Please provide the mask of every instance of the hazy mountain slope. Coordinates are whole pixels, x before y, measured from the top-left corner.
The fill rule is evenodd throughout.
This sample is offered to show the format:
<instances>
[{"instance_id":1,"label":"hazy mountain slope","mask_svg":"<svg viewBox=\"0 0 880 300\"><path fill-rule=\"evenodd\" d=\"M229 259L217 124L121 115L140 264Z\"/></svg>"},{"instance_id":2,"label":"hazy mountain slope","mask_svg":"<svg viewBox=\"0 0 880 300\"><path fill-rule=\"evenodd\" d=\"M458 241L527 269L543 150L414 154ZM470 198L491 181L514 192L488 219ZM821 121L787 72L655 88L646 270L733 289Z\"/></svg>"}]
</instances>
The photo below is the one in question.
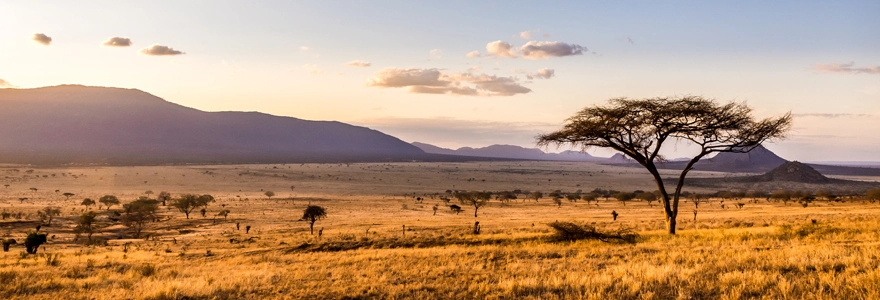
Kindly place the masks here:
<instances>
[{"instance_id":1,"label":"hazy mountain slope","mask_svg":"<svg viewBox=\"0 0 880 300\"><path fill-rule=\"evenodd\" d=\"M377 161L423 159L431 156L416 147L378 131L337 122L304 120L288 117L281 117L255 112L205 112L171 103L139 90L68 85L33 89L0 89L0 163L117 163L246 162Z\"/></svg>"},{"instance_id":2,"label":"hazy mountain slope","mask_svg":"<svg viewBox=\"0 0 880 300\"><path fill-rule=\"evenodd\" d=\"M603 161L605 158L599 158L577 151L564 151L560 153L546 153L539 149L535 148L526 148L518 146L508 145L495 145L479 148L463 147L455 150L439 147L424 143L414 142L411 144L417 147L428 153L451 155L457 155L479 157L506 158L514 159L533 160L573 161Z\"/></svg>"}]
</instances>

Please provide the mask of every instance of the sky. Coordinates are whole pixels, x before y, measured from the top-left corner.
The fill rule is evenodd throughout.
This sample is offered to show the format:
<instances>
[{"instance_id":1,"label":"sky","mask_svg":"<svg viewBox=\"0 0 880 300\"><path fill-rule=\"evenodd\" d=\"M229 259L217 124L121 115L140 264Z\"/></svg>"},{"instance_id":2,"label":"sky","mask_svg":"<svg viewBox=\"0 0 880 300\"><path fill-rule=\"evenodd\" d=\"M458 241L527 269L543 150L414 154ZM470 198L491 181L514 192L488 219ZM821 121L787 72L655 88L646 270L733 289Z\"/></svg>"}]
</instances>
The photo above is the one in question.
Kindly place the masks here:
<instances>
[{"instance_id":1,"label":"sky","mask_svg":"<svg viewBox=\"0 0 880 300\"><path fill-rule=\"evenodd\" d=\"M30 88L67 84L137 88L176 103L206 111L255 111L310 120L335 120L376 129L410 142L416 141L451 148L508 144L534 148L536 135L560 129L565 119L586 106L599 105L614 97L644 98L681 95L700 95L722 101L745 101L760 119L792 112L795 124L786 139L766 146L787 159L806 161L880 161L880 17L880 1L481 1L70 1L0 1L0 88ZM593 149L589 153L608 156L610 152Z\"/></svg>"}]
</instances>

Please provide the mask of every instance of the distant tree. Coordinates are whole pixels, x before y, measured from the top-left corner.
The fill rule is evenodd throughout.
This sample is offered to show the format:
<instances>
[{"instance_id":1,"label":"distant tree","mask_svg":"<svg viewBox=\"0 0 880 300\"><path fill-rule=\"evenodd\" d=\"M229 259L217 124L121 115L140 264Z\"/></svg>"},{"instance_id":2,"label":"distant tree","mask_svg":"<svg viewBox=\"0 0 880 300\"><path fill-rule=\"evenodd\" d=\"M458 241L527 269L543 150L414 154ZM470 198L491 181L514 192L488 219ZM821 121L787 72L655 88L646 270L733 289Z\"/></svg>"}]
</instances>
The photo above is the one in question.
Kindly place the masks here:
<instances>
[{"instance_id":1,"label":"distant tree","mask_svg":"<svg viewBox=\"0 0 880 300\"><path fill-rule=\"evenodd\" d=\"M769 139L782 138L791 125L792 119L790 113L777 118L770 118L758 121L753 118L751 108L742 103L717 104L714 100L697 96L682 96L647 99L634 99L620 98L610 99L607 106L597 105L585 108L567 120L563 129L539 136L537 142L541 146L569 144L573 146L610 148L623 154L643 166L653 177L661 196L660 200L669 234L675 234L680 195L687 174L699 160L708 155L721 152L747 153ZM700 149L688 162L677 178L677 186L670 194L655 163L664 159L660 154L663 143L669 140L686 141Z\"/></svg>"},{"instance_id":2,"label":"distant tree","mask_svg":"<svg viewBox=\"0 0 880 300\"><path fill-rule=\"evenodd\" d=\"M148 190L143 193L148 197L153 194L155 193L151 190Z\"/></svg>"},{"instance_id":3,"label":"distant tree","mask_svg":"<svg viewBox=\"0 0 880 300\"><path fill-rule=\"evenodd\" d=\"M89 198L85 198L81 203L81 205L86 206L87 208L96 204L97 203L93 200Z\"/></svg>"},{"instance_id":4,"label":"distant tree","mask_svg":"<svg viewBox=\"0 0 880 300\"><path fill-rule=\"evenodd\" d=\"M144 197L142 197L137 200L123 205L124 214L122 219L124 224L134 231L134 238L140 238L142 232L148 222L156 219L156 212L158 209L158 201Z\"/></svg>"},{"instance_id":5,"label":"distant tree","mask_svg":"<svg viewBox=\"0 0 880 300\"><path fill-rule=\"evenodd\" d=\"M818 190L817 192L816 190L815 196L818 198L823 198L829 201L837 197L833 194L833 193L827 190Z\"/></svg>"},{"instance_id":6,"label":"distant tree","mask_svg":"<svg viewBox=\"0 0 880 300\"><path fill-rule=\"evenodd\" d=\"M112 195L105 195L100 198L98 202L106 206L107 211L110 207L114 205L118 205L120 202L118 198L116 196Z\"/></svg>"},{"instance_id":7,"label":"distant tree","mask_svg":"<svg viewBox=\"0 0 880 300\"><path fill-rule=\"evenodd\" d=\"M66 197L66 200L69 200L70 197L75 196L75 194L68 192L64 192L66 193L61 194Z\"/></svg>"},{"instance_id":8,"label":"distant tree","mask_svg":"<svg viewBox=\"0 0 880 300\"><path fill-rule=\"evenodd\" d=\"M875 201L880 200L880 189L872 189L867 191L866 192L866 197L868 200Z\"/></svg>"},{"instance_id":9,"label":"distant tree","mask_svg":"<svg viewBox=\"0 0 880 300\"><path fill-rule=\"evenodd\" d=\"M57 207L49 206L48 206L38 213L42 216L46 219L47 219L47 226L50 226L54 216L57 216L61 214L61 209Z\"/></svg>"},{"instance_id":10,"label":"distant tree","mask_svg":"<svg viewBox=\"0 0 880 300\"><path fill-rule=\"evenodd\" d=\"M473 206L475 210L474 216L477 217L478 209L488 204L489 199L491 199L491 192L469 191L462 191L454 194L455 197L463 204Z\"/></svg>"},{"instance_id":11,"label":"distant tree","mask_svg":"<svg viewBox=\"0 0 880 300\"><path fill-rule=\"evenodd\" d=\"M272 191L267 191L264 193L270 200L271 198L271 197L275 196L275 193Z\"/></svg>"},{"instance_id":12,"label":"distant tree","mask_svg":"<svg viewBox=\"0 0 880 300\"><path fill-rule=\"evenodd\" d=\"M224 220L226 220L228 216L231 211L227 209L221 211L216 215L224 217Z\"/></svg>"},{"instance_id":13,"label":"distant tree","mask_svg":"<svg viewBox=\"0 0 880 300\"><path fill-rule=\"evenodd\" d=\"M94 232L94 228L96 219L98 215L95 211L90 211L82 214L78 220L77 225L75 231L79 233L86 233L88 238L90 244L92 241L92 236Z\"/></svg>"},{"instance_id":14,"label":"distant tree","mask_svg":"<svg viewBox=\"0 0 880 300\"><path fill-rule=\"evenodd\" d=\"M635 194L626 192L620 192L616 194L613 197L619 201L625 206L626 206L626 202L630 201L631 200L635 197Z\"/></svg>"},{"instance_id":15,"label":"distant tree","mask_svg":"<svg viewBox=\"0 0 880 300\"><path fill-rule=\"evenodd\" d=\"M206 217L207 210L204 208L203 207L200 211L200 213L203 218Z\"/></svg>"},{"instance_id":16,"label":"distant tree","mask_svg":"<svg viewBox=\"0 0 880 300\"><path fill-rule=\"evenodd\" d=\"M208 195L183 194L177 199L172 200L171 206L175 208L181 212L185 213L187 219L189 219L189 216L192 211L200 207L207 207L209 203L214 201L212 196Z\"/></svg>"},{"instance_id":17,"label":"distant tree","mask_svg":"<svg viewBox=\"0 0 880 300\"><path fill-rule=\"evenodd\" d=\"M29 199L26 197L21 197L17 199L21 202L19 203L22 203L27 200Z\"/></svg>"},{"instance_id":18,"label":"distant tree","mask_svg":"<svg viewBox=\"0 0 880 300\"><path fill-rule=\"evenodd\" d=\"M770 198L777 200L783 201L787 206L787 202L791 200L792 196L791 192L787 190L778 190L771 193Z\"/></svg>"},{"instance_id":19,"label":"distant tree","mask_svg":"<svg viewBox=\"0 0 880 300\"><path fill-rule=\"evenodd\" d=\"M536 202L543 197L543 193L539 191L536 191L529 194L529 199L532 199L536 201Z\"/></svg>"},{"instance_id":20,"label":"distant tree","mask_svg":"<svg viewBox=\"0 0 880 300\"><path fill-rule=\"evenodd\" d=\"M303 215L301 219L309 222L310 228L310 234L314 234L313 228L315 223L319 220L326 218L327 214L325 208L320 206L312 205L308 205L304 211Z\"/></svg>"},{"instance_id":21,"label":"distant tree","mask_svg":"<svg viewBox=\"0 0 880 300\"><path fill-rule=\"evenodd\" d=\"M562 203L562 198L560 197L553 197L552 200L560 209L563 202Z\"/></svg>"},{"instance_id":22,"label":"distant tree","mask_svg":"<svg viewBox=\"0 0 880 300\"><path fill-rule=\"evenodd\" d=\"M167 201L171 200L171 194L165 191L162 191L158 194L157 199L157 200L162 202L162 206L167 206Z\"/></svg>"}]
</instances>

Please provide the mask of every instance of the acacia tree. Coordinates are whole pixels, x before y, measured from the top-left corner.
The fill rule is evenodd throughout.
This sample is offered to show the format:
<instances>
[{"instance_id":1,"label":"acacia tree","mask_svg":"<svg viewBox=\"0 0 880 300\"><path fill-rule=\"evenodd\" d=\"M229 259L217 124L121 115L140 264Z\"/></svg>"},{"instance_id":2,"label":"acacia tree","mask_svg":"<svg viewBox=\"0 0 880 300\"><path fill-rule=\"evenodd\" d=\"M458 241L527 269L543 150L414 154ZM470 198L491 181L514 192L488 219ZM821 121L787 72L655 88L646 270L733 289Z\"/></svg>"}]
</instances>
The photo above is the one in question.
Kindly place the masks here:
<instances>
[{"instance_id":1,"label":"acacia tree","mask_svg":"<svg viewBox=\"0 0 880 300\"><path fill-rule=\"evenodd\" d=\"M710 154L722 152L747 153L770 139L783 138L786 131L791 127L792 117L787 113L779 117L760 120L753 118L751 108L743 103L732 102L725 104L720 104L711 99L698 96L680 96L645 99L612 98L606 106L595 105L585 108L568 119L561 130L537 136L537 145L546 147L552 144L578 146L584 150L589 147L611 148L622 153L647 169L656 182L660 195L668 233L675 234L679 200L686 175L700 159ZM678 178L674 192L669 193L655 163L665 160L660 153L663 144L669 140L690 142L701 150L688 161Z\"/></svg>"},{"instance_id":2,"label":"acacia tree","mask_svg":"<svg viewBox=\"0 0 880 300\"><path fill-rule=\"evenodd\" d=\"M90 244L92 241L92 237L94 230L94 224L98 215L95 211L88 211L90 212L83 213L80 217L77 222L77 226L75 229L76 232L81 233L87 233L88 239Z\"/></svg>"},{"instance_id":3,"label":"acacia tree","mask_svg":"<svg viewBox=\"0 0 880 300\"><path fill-rule=\"evenodd\" d=\"M167 201L171 200L171 195L170 193L165 191L162 191L158 194L157 199L157 200L162 202L162 206L166 206L167 205Z\"/></svg>"},{"instance_id":4,"label":"acacia tree","mask_svg":"<svg viewBox=\"0 0 880 300\"><path fill-rule=\"evenodd\" d=\"M118 205L120 202L118 198L116 196L112 195L106 195L99 198L98 202L99 202L104 205L105 205L107 210L113 205Z\"/></svg>"},{"instance_id":5,"label":"acacia tree","mask_svg":"<svg viewBox=\"0 0 880 300\"><path fill-rule=\"evenodd\" d=\"M38 212L47 219L47 226L51 226L52 221L55 216L59 216L61 214L61 210L59 207L47 206L42 211Z\"/></svg>"},{"instance_id":6,"label":"acacia tree","mask_svg":"<svg viewBox=\"0 0 880 300\"><path fill-rule=\"evenodd\" d=\"M488 204L488 202L491 198L491 192L469 191L470 192L465 191L463 192L457 192L453 195L458 199L459 199L460 203L472 206L475 208L474 216L477 217L478 209Z\"/></svg>"},{"instance_id":7,"label":"acacia tree","mask_svg":"<svg viewBox=\"0 0 880 300\"><path fill-rule=\"evenodd\" d=\"M89 198L85 198L81 203L81 205L88 207L96 204L95 201Z\"/></svg>"},{"instance_id":8,"label":"acacia tree","mask_svg":"<svg viewBox=\"0 0 880 300\"><path fill-rule=\"evenodd\" d=\"M185 213L187 220L191 212L197 208L202 207L207 207L209 203L214 201L214 199L211 195L205 194L206 195L182 194L179 199L175 199L171 202L171 206L177 209L181 212Z\"/></svg>"},{"instance_id":9,"label":"acacia tree","mask_svg":"<svg viewBox=\"0 0 880 300\"><path fill-rule=\"evenodd\" d=\"M312 205L308 205L304 212L304 213L301 219L309 222L310 228L310 234L314 235L313 228L315 222L321 219L326 218L327 214L326 213L326 209L320 206Z\"/></svg>"},{"instance_id":10,"label":"acacia tree","mask_svg":"<svg viewBox=\"0 0 880 300\"><path fill-rule=\"evenodd\" d=\"M135 238L140 238L141 233L146 226L147 222L155 219L158 208L158 201L144 197L140 197L139 199L123 205L123 209L125 213L123 216L123 223L130 228L134 230Z\"/></svg>"}]
</instances>

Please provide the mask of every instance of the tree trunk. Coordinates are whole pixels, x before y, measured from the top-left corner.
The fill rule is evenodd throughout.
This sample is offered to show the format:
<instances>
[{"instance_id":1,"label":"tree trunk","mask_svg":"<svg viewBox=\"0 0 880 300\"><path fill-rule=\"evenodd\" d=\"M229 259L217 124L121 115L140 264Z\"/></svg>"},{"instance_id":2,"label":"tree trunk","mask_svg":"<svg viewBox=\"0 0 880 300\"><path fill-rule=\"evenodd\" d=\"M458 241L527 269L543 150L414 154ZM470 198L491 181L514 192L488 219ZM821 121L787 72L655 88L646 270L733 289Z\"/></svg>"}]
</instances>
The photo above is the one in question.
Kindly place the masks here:
<instances>
[{"instance_id":1,"label":"tree trunk","mask_svg":"<svg viewBox=\"0 0 880 300\"><path fill-rule=\"evenodd\" d=\"M310 225L310 234L313 235L314 235L313 230L313 228L314 222L311 222Z\"/></svg>"},{"instance_id":2,"label":"tree trunk","mask_svg":"<svg viewBox=\"0 0 880 300\"><path fill-rule=\"evenodd\" d=\"M672 216L667 216L666 219L667 230L669 234L674 235L676 234L676 217Z\"/></svg>"},{"instance_id":3,"label":"tree trunk","mask_svg":"<svg viewBox=\"0 0 880 300\"><path fill-rule=\"evenodd\" d=\"M476 219L477 216L478 208L480 207L475 206L475 214L474 215Z\"/></svg>"}]
</instances>

